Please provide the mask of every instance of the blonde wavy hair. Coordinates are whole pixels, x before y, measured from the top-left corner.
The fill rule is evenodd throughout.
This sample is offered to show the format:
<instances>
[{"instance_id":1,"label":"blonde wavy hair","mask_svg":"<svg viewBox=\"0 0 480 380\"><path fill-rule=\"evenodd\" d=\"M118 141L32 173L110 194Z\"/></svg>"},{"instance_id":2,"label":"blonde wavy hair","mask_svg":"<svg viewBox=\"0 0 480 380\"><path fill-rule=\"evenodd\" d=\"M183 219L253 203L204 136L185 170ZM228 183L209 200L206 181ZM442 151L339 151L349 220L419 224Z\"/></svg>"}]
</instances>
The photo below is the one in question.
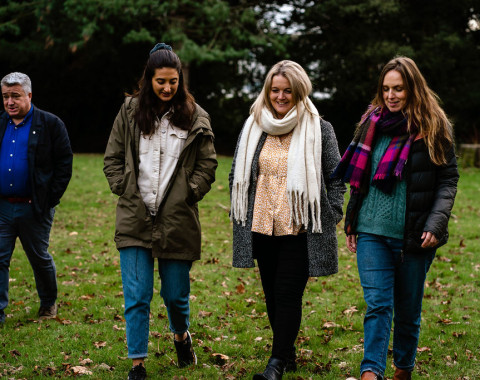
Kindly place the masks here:
<instances>
[{"instance_id":1,"label":"blonde wavy hair","mask_svg":"<svg viewBox=\"0 0 480 380\"><path fill-rule=\"evenodd\" d=\"M272 86L273 77L277 75L281 75L289 81L292 92L292 100L296 106L299 102L303 102L306 108L310 113L315 114L308 106L306 100L312 89L312 84L305 70L296 62L288 60L282 60L274 65L270 70L267 75L261 92L250 108L250 114L254 114L254 120L259 126L260 124L261 111L265 106L273 115L277 114L270 100L270 94Z\"/></svg>"},{"instance_id":2,"label":"blonde wavy hair","mask_svg":"<svg viewBox=\"0 0 480 380\"><path fill-rule=\"evenodd\" d=\"M386 105L383 98L383 83L385 75L391 70L395 70L400 73L402 78L404 87L407 95L405 108L402 111L406 116L408 123L408 131L414 124L418 129L418 134L424 138L426 143L431 161L437 165L447 164L446 151L454 144L453 129L452 124L440 105L440 100L437 94L431 90L422 74L413 60L404 56L397 56L388 62L383 68L379 78L376 95L372 101L371 105L358 125L362 124L365 119L378 107L384 108Z\"/></svg>"}]
</instances>

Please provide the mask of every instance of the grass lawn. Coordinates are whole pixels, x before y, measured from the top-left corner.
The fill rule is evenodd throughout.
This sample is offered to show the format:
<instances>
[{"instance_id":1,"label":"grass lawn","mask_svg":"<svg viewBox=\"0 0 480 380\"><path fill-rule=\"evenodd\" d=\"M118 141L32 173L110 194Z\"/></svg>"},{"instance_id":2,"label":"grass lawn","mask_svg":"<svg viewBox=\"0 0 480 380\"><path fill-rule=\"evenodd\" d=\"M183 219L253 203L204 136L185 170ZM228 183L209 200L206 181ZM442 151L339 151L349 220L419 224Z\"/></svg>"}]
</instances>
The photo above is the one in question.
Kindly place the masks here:
<instances>
[{"instance_id":1,"label":"grass lawn","mask_svg":"<svg viewBox=\"0 0 480 380\"><path fill-rule=\"evenodd\" d=\"M102 171L103 163L101 155L76 155L74 159L74 175L66 193L57 209L50 244L57 268L59 291L59 313L57 319L39 322L36 316L39 305L32 271L19 242L12 258L10 270L10 301L5 325L0 328L0 378L12 379L57 378L84 376L95 379L125 379L132 362L127 359L122 288L118 253L113 242L116 196L111 194ZM203 236L203 259L194 264L191 274L191 330L199 363L196 368L178 369L175 364L176 357L157 279L151 313L149 356L146 363L149 379L251 379L252 374L263 370L270 353L271 335L257 269L235 269L231 267L231 226L228 216L229 200L227 179L232 158L220 157L216 183L200 205ZM466 169L461 172L458 195L450 225L451 238L448 244L440 249L428 275L423 306L422 328L414 378L447 379L480 379L480 316L478 303L480 284L480 169ZM299 358L299 371L283 376L286 380L359 378L359 366L362 356L362 320L366 308L358 278L355 256L346 250L341 224L338 231L340 245L338 274L328 277L310 279L304 299L303 320L297 343ZM386 377L393 377L392 361L389 355Z\"/></svg>"}]
</instances>

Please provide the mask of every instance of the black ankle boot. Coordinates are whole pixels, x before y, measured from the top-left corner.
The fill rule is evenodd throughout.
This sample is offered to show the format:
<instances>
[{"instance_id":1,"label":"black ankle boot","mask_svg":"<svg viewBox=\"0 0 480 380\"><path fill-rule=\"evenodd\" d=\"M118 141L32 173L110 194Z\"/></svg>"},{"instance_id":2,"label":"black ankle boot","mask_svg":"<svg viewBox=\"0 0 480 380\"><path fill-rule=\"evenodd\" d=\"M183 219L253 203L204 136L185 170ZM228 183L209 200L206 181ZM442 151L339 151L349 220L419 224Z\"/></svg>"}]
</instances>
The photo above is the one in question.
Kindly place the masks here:
<instances>
[{"instance_id":1,"label":"black ankle boot","mask_svg":"<svg viewBox=\"0 0 480 380\"><path fill-rule=\"evenodd\" d=\"M269 360L264 372L261 374L256 374L253 376L253 380L281 380L286 366L286 362L280 359L271 357Z\"/></svg>"}]
</instances>

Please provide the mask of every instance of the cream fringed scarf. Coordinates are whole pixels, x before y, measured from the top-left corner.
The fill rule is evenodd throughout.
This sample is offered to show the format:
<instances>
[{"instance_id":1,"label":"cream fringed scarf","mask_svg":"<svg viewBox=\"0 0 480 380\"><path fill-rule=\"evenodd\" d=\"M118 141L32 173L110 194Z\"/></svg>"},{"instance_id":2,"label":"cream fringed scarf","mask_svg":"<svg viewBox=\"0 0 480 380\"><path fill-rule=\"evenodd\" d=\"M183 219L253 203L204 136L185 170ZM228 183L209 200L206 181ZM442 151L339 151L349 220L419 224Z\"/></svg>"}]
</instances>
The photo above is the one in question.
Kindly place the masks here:
<instances>
[{"instance_id":1,"label":"cream fringed scarf","mask_svg":"<svg viewBox=\"0 0 480 380\"><path fill-rule=\"evenodd\" d=\"M254 122L253 113L246 121L237 150L232 191L231 210L231 218L245 225L247 216L248 191L253 158L262 132L272 135L283 135L294 129L288 154L287 183L287 194L290 210L290 222L308 227L309 223L309 214L312 219L312 233L322 232L320 215L321 181L321 146L322 148L320 117L313 103L308 97L306 101L307 109L301 101L285 115L283 119L275 119L270 111L264 107L261 117L261 126Z\"/></svg>"}]
</instances>

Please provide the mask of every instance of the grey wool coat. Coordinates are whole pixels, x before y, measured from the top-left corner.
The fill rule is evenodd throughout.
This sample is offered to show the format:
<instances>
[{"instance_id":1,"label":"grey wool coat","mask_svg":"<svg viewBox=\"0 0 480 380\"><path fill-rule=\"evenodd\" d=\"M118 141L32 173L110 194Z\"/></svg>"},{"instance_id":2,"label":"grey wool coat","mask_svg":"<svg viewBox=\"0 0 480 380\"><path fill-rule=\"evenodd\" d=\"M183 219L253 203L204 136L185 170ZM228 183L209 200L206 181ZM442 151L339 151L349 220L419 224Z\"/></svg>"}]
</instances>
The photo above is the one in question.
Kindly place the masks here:
<instances>
[{"instance_id":1,"label":"grey wool coat","mask_svg":"<svg viewBox=\"0 0 480 380\"><path fill-rule=\"evenodd\" d=\"M341 180L330 178L340 159L337 141L332 125L322 119L321 123L322 143L322 178L321 201L321 213L322 233L312 233L312 225L307 226L307 240L309 268L309 275L313 277L330 275L338 272L338 250L336 227L343 217L342 209L346 187ZM239 268L249 268L255 266L253 256L251 227L252 227L254 204L257 182L259 156L265 142L267 134L263 132L253 158L248 199L247 219L245 226L233 220L233 266ZM238 142L229 176L230 192L232 188L238 146ZM240 141L241 133L238 140Z\"/></svg>"}]
</instances>

